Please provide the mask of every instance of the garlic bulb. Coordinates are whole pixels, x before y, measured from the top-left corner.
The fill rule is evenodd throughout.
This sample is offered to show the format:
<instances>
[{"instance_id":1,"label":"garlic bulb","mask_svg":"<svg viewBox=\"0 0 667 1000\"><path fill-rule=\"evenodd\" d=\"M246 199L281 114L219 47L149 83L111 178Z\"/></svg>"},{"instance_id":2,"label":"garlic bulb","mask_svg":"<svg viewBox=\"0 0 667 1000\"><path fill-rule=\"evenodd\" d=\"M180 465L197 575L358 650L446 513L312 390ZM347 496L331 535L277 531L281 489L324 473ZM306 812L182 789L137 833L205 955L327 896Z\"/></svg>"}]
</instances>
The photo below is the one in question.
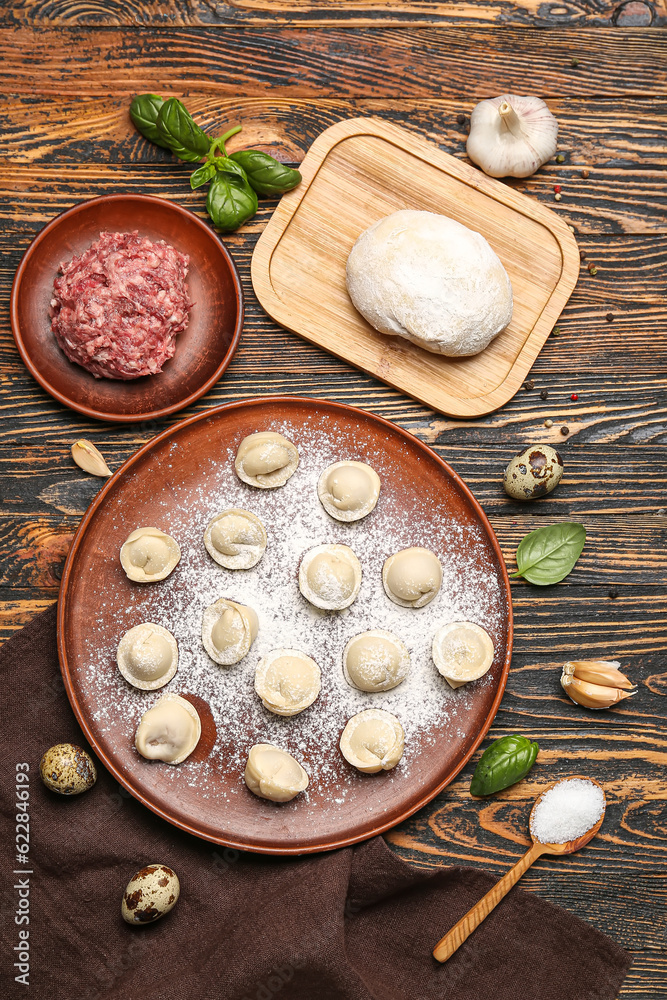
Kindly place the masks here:
<instances>
[{"instance_id":1,"label":"garlic bulb","mask_svg":"<svg viewBox=\"0 0 667 1000\"><path fill-rule=\"evenodd\" d=\"M488 175L496 177L528 177L553 156L556 150L558 123L544 102L537 97L506 94L496 98L484 100L473 109L470 121L470 131L467 143L467 155Z\"/></svg>"}]
</instances>

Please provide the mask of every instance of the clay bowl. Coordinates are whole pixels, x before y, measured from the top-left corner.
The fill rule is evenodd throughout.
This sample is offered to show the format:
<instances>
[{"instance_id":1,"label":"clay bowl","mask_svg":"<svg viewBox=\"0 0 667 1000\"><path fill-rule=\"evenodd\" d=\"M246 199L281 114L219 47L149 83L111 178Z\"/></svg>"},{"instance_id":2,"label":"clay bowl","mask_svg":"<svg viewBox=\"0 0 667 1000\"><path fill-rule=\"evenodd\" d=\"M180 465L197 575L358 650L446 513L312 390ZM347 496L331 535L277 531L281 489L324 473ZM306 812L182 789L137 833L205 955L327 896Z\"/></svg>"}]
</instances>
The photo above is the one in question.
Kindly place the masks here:
<instances>
[{"instance_id":1,"label":"clay bowl","mask_svg":"<svg viewBox=\"0 0 667 1000\"><path fill-rule=\"evenodd\" d=\"M133 422L158 418L178 411L198 399L216 383L228 365L237 346L243 323L243 294L238 272L230 255L210 227L186 209L164 199L143 195L109 195L80 203L55 218L38 234L23 256L13 283L11 297L11 323L13 335L24 363L37 382L58 401L88 417L117 422ZM164 240L190 257L188 284L194 304L187 329L177 337L175 356L167 362L162 373L129 381L97 379L78 365L71 363L60 349L50 329L49 304L59 263L85 250L103 231L136 232L155 240Z\"/></svg>"}]
</instances>

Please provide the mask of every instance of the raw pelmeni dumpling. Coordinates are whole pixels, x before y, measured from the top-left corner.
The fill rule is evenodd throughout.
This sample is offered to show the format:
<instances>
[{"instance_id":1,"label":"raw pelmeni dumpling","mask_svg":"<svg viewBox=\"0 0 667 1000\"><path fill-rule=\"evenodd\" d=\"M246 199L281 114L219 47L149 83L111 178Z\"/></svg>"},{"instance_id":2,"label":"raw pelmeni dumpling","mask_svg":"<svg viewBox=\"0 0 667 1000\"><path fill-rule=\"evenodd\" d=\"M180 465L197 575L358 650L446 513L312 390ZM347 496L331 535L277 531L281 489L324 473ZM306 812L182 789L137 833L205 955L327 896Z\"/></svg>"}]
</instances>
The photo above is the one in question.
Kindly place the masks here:
<instances>
[{"instance_id":1,"label":"raw pelmeni dumpling","mask_svg":"<svg viewBox=\"0 0 667 1000\"><path fill-rule=\"evenodd\" d=\"M270 744L256 744L250 750L245 770L245 782L250 791L256 796L276 802L288 802L307 788L309 781L307 773L291 754Z\"/></svg>"},{"instance_id":2,"label":"raw pelmeni dumpling","mask_svg":"<svg viewBox=\"0 0 667 1000\"><path fill-rule=\"evenodd\" d=\"M482 235L443 215L423 211L401 210L379 220L362 233L354 244L347 261L347 288L353 304L369 323L381 333L406 339L431 352L454 357L478 354L508 325L512 317L513 301L510 279L499 258Z\"/></svg>"},{"instance_id":3,"label":"raw pelmeni dumpling","mask_svg":"<svg viewBox=\"0 0 667 1000\"><path fill-rule=\"evenodd\" d=\"M361 712L351 718L345 727L340 740L340 748L346 760L360 771L371 774L384 770L389 770L396 766L402 756L404 748L404 731L398 719L391 713L378 709L370 709Z\"/></svg>"},{"instance_id":4,"label":"raw pelmeni dumpling","mask_svg":"<svg viewBox=\"0 0 667 1000\"><path fill-rule=\"evenodd\" d=\"M324 610L341 610L352 604L358 595L361 584L362 574L361 565L355 553L349 546L338 544L324 544L311 549L303 556L299 569L299 587L304 597L313 605Z\"/></svg>"},{"instance_id":5,"label":"raw pelmeni dumpling","mask_svg":"<svg viewBox=\"0 0 667 1000\"><path fill-rule=\"evenodd\" d=\"M491 666L494 658L494 645L486 630L474 623L463 621L445 624L435 634L432 646L432 656L438 670L451 687L455 689L486 674Z\"/></svg>"},{"instance_id":6,"label":"raw pelmeni dumpling","mask_svg":"<svg viewBox=\"0 0 667 1000\"><path fill-rule=\"evenodd\" d=\"M439 591L442 580L442 568L438 557L429 550L421 547L411 547L400 551L387 559L384 564L382 574L383 583L386 594L395 604L405 607L420 608L431 602Z\"/></svg>"},{"instance_id":7,"label":"raw pelmeni dumpling","mask_svg":"<svg viewBox=\"0 0 667 1000\"><path fill-rule=\"evenodd\" d=\"M257 665L255 675L255 689L263 704L272 713L283 716L290 716L298 714L310 706L319 695L321 683L321 675L319 666L312 658L297 650L280 648L272 651L262 658Z\"/></svg>"},{"instance_id":8,"label":"raw pelmeni dumpling","mask_svg":"<svg viewBox=\"0 0 667 1000\"><path fill-rule=\"evenodd\" d=\"M154 527L141 527L132 532L121 547L120 554L120 562L128 578L134 582L149 583L165 579L173 570L180 560L181 554L179 545L171 536Z\"/></svg>"},{"instance_id":9,"label":"raw pelmeni dumpling","mask_svg":"<svg viewBox=\"0 0 667 1000\"><path fill-rule=\"evenodd\" d=\"M257 635L258 629L258 619L255 610L222 597L212 605L205 609L202 620L202 642L208 654L216 663L226 666L236 664L246 656Z\"/></svg>"},{"instance_id":10,"label":"raw pelmeni dumpling","mask_svg":"<svg viewBox=\"0 0 667 1000\"><path fill-rule=\"evenodd\" d=\"M163 687L175 675L178 664L178 648L175 638L167 629L156 623L145 622L130 629L123 635L117 649L117 665L122 676L134 687L145 690L154 690Z\"/></svg>"},{"instance_id":11,"label":"raw pelmeni dumpling","mask_svg":"<svg viewBox=\"0 0 667 1000\"><path fill-rule=\"evenodd\" d=\"M175 694L165 694L154 706L146 711L141 719L135 735L135 747L143 757L152 760L161 760L173 765L181 764L195 749L201 736L201 722L197 710L189 701Z\"/></svg>"},{"instance_id":12,"label":"raw pelmeni dumpling","mask_svg":"<svg viewBox=\"0 0 667 1000\"><path fill-rule=\"evenodd\" d=\"M267 537L264 525L256 515L243 509L232 508L224 511L214 517L209 523L204 534L204 541L207 551L218 564L228 569L249 569L260 561L266 549Z\"/></svg>"},{"instance_id":13,"label":"raw pelmeni dumpling","mask_svg":"<svg viewBox=\"0 0 667 1000\"><path fill-rule=\"evenodd\" d=\"M381 485L379 476L369 465L356 461L341 461L330 466L321 473L318 483L318 496L327 513L339 521L350 522L364 518L374 509L377 503Z\"/></svg>"},{"instance_id":14,"label":"raw pelmeni dumpling","mask_svg":"<svg viewBox=\"0 0 667 1000\"><path fill-rule=\"evenodd\" d=\"M343 655L343 666L345 678L351 686L366 692L380 692L389 690L397 686L406 678L410 665L410 654L404 643L396 636L387 631L378 629L365 632L351 638L346 644Z\"/></svg>"},{"instance_id":15,"label":"raw pelmeni dumpling","mask_svg":"<svg viewBox=\"0 0 667 1000\"><path fill-rule=\"evenodd\" d=\"M235 461L235 467L237 474L242 481L252 486L263 489L270 489L283 486L297 469L299 461L298 451L292 442L279 433L270 431L254 433L243 439L238 449Z\"/></svg>"}]
</instances>

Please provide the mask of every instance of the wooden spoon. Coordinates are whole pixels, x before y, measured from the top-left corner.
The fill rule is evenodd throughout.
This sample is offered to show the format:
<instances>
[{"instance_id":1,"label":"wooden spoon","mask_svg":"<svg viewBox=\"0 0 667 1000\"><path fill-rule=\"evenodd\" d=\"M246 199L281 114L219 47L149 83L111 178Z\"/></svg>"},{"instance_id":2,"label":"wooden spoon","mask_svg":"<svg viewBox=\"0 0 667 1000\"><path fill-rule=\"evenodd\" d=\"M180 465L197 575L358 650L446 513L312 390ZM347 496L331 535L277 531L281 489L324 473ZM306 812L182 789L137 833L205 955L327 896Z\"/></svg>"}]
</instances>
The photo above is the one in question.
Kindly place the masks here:
<instances>
[{"instance_id":1,"label":"wooden spoon","mask_svg":"<svg viewBox=\"0 0 667 1000\"><path fill-rule=\"evenodd\" d=\"M467 939L477 926L486 918L533 863L538 858L543 854L564 855L573 853L589 843L599 830L604 818L606 806L605 800L602 814L593 827L584 834L574 840L563 843L542 843L531 836L533 840L532 846L510 871L439 941L433 952L434 958L440 962L446 962ZM573 775L551 785L542 792L535 802L531 811L528 830L532 830L533 815L544 795L558 784L575 779L587 780L601 788L598 782L580 775Z\"/></svg>"}]
</instances>

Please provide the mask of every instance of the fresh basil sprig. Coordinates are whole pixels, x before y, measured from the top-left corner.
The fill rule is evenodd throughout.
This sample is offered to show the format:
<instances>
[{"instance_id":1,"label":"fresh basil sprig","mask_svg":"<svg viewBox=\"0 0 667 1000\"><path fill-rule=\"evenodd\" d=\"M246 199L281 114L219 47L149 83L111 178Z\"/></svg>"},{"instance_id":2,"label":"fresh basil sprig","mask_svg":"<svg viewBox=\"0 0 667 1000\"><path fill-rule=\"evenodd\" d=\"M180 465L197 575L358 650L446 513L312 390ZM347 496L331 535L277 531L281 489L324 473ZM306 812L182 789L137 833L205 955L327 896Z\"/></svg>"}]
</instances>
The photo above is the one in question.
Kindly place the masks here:
<instances>
[{"instance_id":1,"label":"fresh basil sprig","mask_svg":"<svg viewBox=\"0 0 667 1000\"><path fill-rule=\"evenodd\" d=\"M254 215L258 207L257 195L275 195L291 190L302 180L300 172L285 165L259 150L243 150L227 156L225 144L233 135L241 131L241 126L236 126L218 138L211 137L196 123L183 104L176 97L165 100L154 94L143 94L135 97L131 103L130 116L137 129L150 141L170 150L182 160L194 163L206 158L192 173L190 183L193 190L210 182L206 206L214 225L225 232L232 232Z\"/></svg>"},{"instance_id":2,"label":"fresh basil sprig","mask_svg":"<svg viewBox=\"0 0 667 1000\"><path fill-rule=\"evenodd\" d=\"M564 522L537 529L527 534L519 544L516 555L517 571L511 576L524 578L534 584L543 586L557 583L564 579L572 570L583 550L586 539L585 527L581 523Z\"/></svg>"},{"instance_id":3,"label":"fresh basil sprig","mask_svg":"<svg viewBox=\"0 0 667 1000\"><path fill-rule=\"evenodd\" d=\"M262 151L251 149L231 153L231 158L243 168L253 189L260 195L270 195L281 194L292 189L298 185L302 178L300 172L281 163Z\"/></svg>"},{"instance_id":4,"label":"fresh basil sprig","mask_svg":"<svg viewBox=\"0 0 667 1000\"><path fill-rule=\"evenodd\" d=\"M505 789L525 777L535 762L539 749L538 744L517 733L500 738L485 750L477 765L470 786L471 795L486 796Z\"/></svg>"}]
</instances>

